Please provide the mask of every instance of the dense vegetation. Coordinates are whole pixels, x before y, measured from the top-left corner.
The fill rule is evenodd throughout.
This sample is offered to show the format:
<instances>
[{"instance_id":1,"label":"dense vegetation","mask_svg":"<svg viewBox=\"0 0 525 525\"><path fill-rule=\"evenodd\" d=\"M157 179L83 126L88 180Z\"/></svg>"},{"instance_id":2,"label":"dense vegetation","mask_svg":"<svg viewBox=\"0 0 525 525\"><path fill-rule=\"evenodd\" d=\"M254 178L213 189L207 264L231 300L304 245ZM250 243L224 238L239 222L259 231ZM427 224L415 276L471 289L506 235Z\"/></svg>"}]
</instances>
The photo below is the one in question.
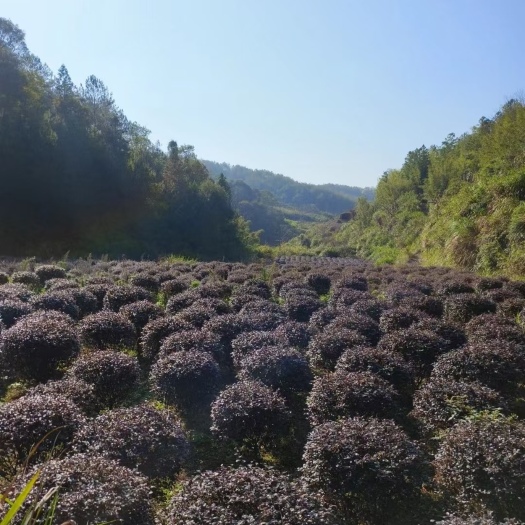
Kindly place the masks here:
<instances>
[{"instance_id":1,"label":"dense vegetation","mask_svg":"<svg viewBox=\"0 0 525 525\"><path fill-rule=\"evenodd\" d=\"M217 177L222 173L230 183L234 181L241 181L253 189L271 193L282 204L305 211L322 212L333 214L339 214L353 208L358 198L362 197L368 200L373 198L374 192L372 188L362 188L333 184L316 185L298 182L288 177L265 170L254 170L241 166L204 160L203 162L212 176Z\"/></svg>"},{"instance_id":2,"label":"dense vegetation","mask_svg":"<svg viewBox=\"0 0 525 525\"><path fill-rule=\"evenodd\" d=\"M525 522L525 404L525 285L505 278L487 278L442 268L376 266L351 259L289 257L271 265L216 262L199 263L81 260L39 265L30 260L2 260L0 268L0 491L20 491L36 471L40 476L23 510L55 505L55 522L184 525L280 523L322 525L518 524ZM9 505L1 503L0 517Z\"/></svg>"},{"instance_id":3,"label":"dense vegetation","mask_svg":"<svg viewBox=\"0 0 525 525\"><path fill-rule=\"evenodd\" d=\"M8 255L62 255L67 252L86 254L91 252L133 256L179 253L204 258L238 258L245 255L254 239L250 237L247 226L232 209L229 198L230 191L226 180L213 180L190 146L180 146L171 141L167 154L150 141L148 130L127 118L115 103L107 87L96 76L90 76L83 85L74 86L64 65L56 76L27 49L22 31L7 19L0 19L0 208L0 241L2 253Z\"/></svg>"},{"instance_id":4,"label":"dense vegetation","mask_svg":"<svg viewBox=\"0 0 525 525\"><path fill-rule=\"evenodd\" d=\"M511 99L491 119L483 117L471 132L458 137L451 133L440 146L422 147L408 153L402 168L385 172L377 185L375 202L371 203L362 198L356 203L354 219L335 233L316 228L308 236L296 239L290 249L294 247L296 252L305 251L308 246L314 246L317 253L328 248L345 255L356 254L380 262L404 262L418 257L423 263L452 266L485 274L507 274L511 276L522 276L525 272L525 255L523 244L525 237L525 105L523 101Z\"/></svg>"}]
</instances>

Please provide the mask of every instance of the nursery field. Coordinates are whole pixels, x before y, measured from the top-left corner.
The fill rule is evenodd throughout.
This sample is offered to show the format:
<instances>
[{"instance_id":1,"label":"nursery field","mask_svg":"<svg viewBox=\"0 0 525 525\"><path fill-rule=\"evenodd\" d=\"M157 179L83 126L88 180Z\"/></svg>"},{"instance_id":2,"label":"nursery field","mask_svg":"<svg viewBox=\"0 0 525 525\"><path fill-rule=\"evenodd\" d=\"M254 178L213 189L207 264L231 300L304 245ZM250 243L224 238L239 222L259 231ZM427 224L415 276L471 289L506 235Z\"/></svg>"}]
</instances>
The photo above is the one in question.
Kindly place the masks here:
<instances>
[{"instance_id":1,"label":"nursery field","mask_svg":"<svg viewBox=\"0 0 525 525\"><path fill-rule=\"evenodd\" d=\"M96 525L109 522L124 525L423 525L515 525L525 521L525 282L488 278L444 268L377 266L353 259L283 257L267 264L180 261L84 260L37 264L34 260L2 260L0 268L0 520L32 478L37 480L12 523Z\"/></svg>"}]
</instances>

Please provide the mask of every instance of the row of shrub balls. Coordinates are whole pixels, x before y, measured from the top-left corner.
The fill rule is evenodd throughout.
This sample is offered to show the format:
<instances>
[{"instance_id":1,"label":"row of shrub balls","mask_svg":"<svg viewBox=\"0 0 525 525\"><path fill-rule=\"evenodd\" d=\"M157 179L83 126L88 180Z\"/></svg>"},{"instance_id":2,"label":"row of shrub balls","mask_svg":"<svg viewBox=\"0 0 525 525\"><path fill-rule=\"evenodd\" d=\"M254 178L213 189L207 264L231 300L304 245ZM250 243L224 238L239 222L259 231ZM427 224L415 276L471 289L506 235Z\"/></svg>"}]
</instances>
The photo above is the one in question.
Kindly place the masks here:
<instances>
[{"instance_id":1,"label":"row of shrub balls","mask_svg":"<svg viewBox=\"0 0 525 525\"><path fill-rule=\"evenodd\" d=\"M52 488L58 487L57 522L143 524L424 524L519 524L525 519L525 335L521 324L525 303L525 283L499 278L484 278L443 268L373 266L366 264L297 262L267 265L214 262L84 261L24 266L16 260L0 262L0 363L4 401L0 406L0 478L9 494L18 492L37 469L42 473L25 506L36 503Z\"/></svg>"}]
</instances>

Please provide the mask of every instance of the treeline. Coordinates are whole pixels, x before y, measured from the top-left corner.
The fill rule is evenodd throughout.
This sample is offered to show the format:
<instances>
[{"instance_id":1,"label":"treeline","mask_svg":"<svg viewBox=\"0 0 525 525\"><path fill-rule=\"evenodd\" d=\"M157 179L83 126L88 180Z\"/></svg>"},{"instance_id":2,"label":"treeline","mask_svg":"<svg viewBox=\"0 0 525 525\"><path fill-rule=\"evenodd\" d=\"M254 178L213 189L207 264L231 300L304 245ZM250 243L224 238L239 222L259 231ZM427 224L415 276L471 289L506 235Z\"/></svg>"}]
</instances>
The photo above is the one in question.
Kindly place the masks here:
<instances>
[{"instance_id":1,"label":"treeline","mask_svg":"<svg viewBox=\"0 0 525 525\"><path fill-rule=\"evenodd\" d=\"M380 262L402 262L413 259L427 264L452 266L487 274L502 273L513 276L525 275L525 103L514 99L507 102L493 118L483 117L471 132L458 137L451 133L439 146L421 147L408 153L402 168L385 172L378 184L374 203L360 198L355 209L355 218L325 242L344 253L353 253Z\"/></svg>"},{"instance_id":2,"label":"treeline","mask_svg":"<svg viewBox=\"0 0 525 525\"><path fill-rule=\"evenodd\" d=\"M27 48L23 32L9 20L0 18L0 249L2 254L55 256L70 252L75 254L102 253L135 257L176 253L202 258L241 258L255 241L245 222L234 212L230 202L231 192L225 178L214 181L203 164L198 160L192 146L180 146L171 141L167 154L150 141L148 130L127 118L117 106L107 87L96 76L90 76L83 85L75 86L63 65L56 76Z\"/></svg>"},{"instance_id":3,"label":"treeline","mask_svg":"<svg viewBox=\"0 0 525 525\"><path fill-rule=\"evenodd\" d=\"M265 170L253 170L242 166L203 160L203 162L214 177L218 177L222 172L229 182L237 180L245 183L254 189L272 193L282 204L310 212L324 212L332 214L339 214L353 208L358 198L363 197L369 199L373 198L373 189L353 187L332 184L320 185L307 184L298 182L288 177Z\"/></svg>"}]
</instances>

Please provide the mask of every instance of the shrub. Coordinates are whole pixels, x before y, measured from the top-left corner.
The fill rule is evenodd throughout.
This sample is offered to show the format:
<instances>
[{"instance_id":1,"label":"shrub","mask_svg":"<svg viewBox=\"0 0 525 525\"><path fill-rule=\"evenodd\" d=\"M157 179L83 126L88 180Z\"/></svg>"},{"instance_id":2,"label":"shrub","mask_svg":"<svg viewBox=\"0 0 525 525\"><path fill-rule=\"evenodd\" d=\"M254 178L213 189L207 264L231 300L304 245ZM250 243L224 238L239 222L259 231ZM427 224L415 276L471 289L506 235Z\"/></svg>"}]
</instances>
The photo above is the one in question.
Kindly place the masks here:
<instances>
[{"instance_id":1,"label":"shrub","mask_svg":"<svg viewBox=\"0 0 525 525\"><path fill-rule=\"evenodd\" d=\"M452 321L463 323L470 321L474 317L482 314L491 313L495 313L497 307L496 303L489 299L473 294L460 294L447 298L444 305L446 318Z\"/></svg>"},{"instance_id":2,"label":"shrub","mask_svg":"<svg viewBox=\"0 0 525 525\"><path fill-rule=\"evenodd\" d=\"M350 348L366 345L368 341L364 336L353 330L342 328L335 331L329 331L320 333L312 338L308 347L307 354L313 367L322 367L329 370L333 370L337 361L344 351Z\"/></svg>"},{"instance_id":3,"label":"shrub","mask_svg":"<svg viewBox=\"0 0 525 525\"><path fill-rule=\"evenodd\" d=\"M242 327L239 326L236 314L226 314L220 316L214 317L205 322L203 326L204 331L215 333L219 338L221 343L226 346L230 345L232 341L240 332Z\"/></svg>"},{"instance_id":4,"label":"shrub","mask_svg":"<svg viewBox=\"0 0 525 525\"><path fill-rule=\"evenodd\" d=\"M41 472L36 489L32 491L26 501L26 505L35 503L52 489L58 489L59 496L54 515L57 524L72 521L79 524L98 523L117 523L121 525L155 525L152 506L149 496L149 489L146 479L133 470L120 466L117 462L98 456L83 454L77 454L63 459L49 461L39 468ZM33 472L19 479L18 485L20 491L34 473Z\"/></svg>"},{"instance_id":5,"label":"shrub","mask_svg":"<svg viewBox=\"0 0 525 525\"><path fill-rule=\"evenodd\" d=\"M453 350L462 347L467 341L467 339L463 329L458 325L440 320L436 319L428 318L420 321L414 324L412 328L434 333L445 341L449 350Z\"/></svg>"},{"instance_id":6,"label":"shrub","mask_svg":"<svg viewBox=\"0 0 525 525\"><path fill-rule=\"evenodd\" d=\"M98 352L81 355L73 364L67 373L68 377L73 377L84 381L94 386L96 398L102 408L112 408L120 404L140 386L140 369L137 359L119 352L102 350Z\"/></svg>"},{"instance_id":7,"label":"shrub","mask_svg":"<svg viewBox=\"0 0 525 525\"><path fill-rule=\"evenodd\" d=\"M492 513L486 513L486 514L474 516L470 516L463 518L459 516L451 514L447 514L442 520L436 521L436 525L523 525L516 520L506 518L501 522L494 520Z\"/></svg>"},{"instance_id":8,"label":"shrub","mask_svg":"<svg viewBox=\"0 0 525 525\"><path fill-rule=\"evenodd\" d=\"M408 362L399 354L378 348L362 347L355 347L344 352L338 360L335 370L338 372L368 372L377 375L394 386L399 393L410 394L413 388L415 371L412 365Z\"/></svg>"},{"instance_id":9,"label":"shrub","mask_svg":"<svg viewBox=\"0 0 525 525\"><path fill-rule=\"evenodd\" d=\"M328 421L347 417L362 416L388 417L393 418L400 415L400 396L391 384L374 374L367 372L344 372L340 371L318 377L315 381L307 402L309 419L312 425L319 425Z\"/></svg>"},{"instance_id":10,"label":"shrub","mask_svg":"<svg viewBox=\"0 0 525 525\"><path fill-rule=\"evenodd\" d=\"M145 326L151 321L159 318L165 316L163 309L149 301L139 301L125 305L120 309L119 313L130 321L133 325L137 333L140 334Z\"/></svg>"},{"instance_id":11,"label":"shrub","mask_svg":"<svg viewBox=\"0 0 525 525\"><path fill-rule=\"evenodd\" d=\"M35 310L53 310L61 312L68 315L73 319L79 319L80 315L80 310L77 305L75 299L68 290L61 291L56 291L46 292L40 295L33 297L30 301L30 303Z\"/></svg>"},{"instance_id":12,"label":"shrub","mask_svg":"<svg viewBox=\"0 0 525 525\"><path fill-rule=\"evenodd\" d=\"M354 314L360 315L367 316L373 319L374 321L379 322L382 314L386 307L383 303L375 299L360 299L355 302L350 308L350 312Z\"/></svg>"},{"instance_id":13,"label":"shrub","mask_svg":"<svg viewBox=\"0 0 525 525\"><path fill-rule=\"evenodd\" d=\"M46 281L45 286L45 290L50 291L54 291L76 289L80 288L79 284L67 278L53 278Z\"/></svg>"},{"instance_id":14,"label":"shrub","mask_svg":"<svg viewBox=\"0 0 525 525\"><path fill-rule=\"evenodd\" d=\"M162 282L160 290L166 297L170 297L180 293L184 292L190 288L190 284L186 278L177 278L173 279L170 279L166 281Z\"/></svg>"},{"instance_id":15,"label":"shrub","mask_svg":"<svg viewBox=\"0 0 525 525\"><path fill-rule=\"evenodd\" d=\"M134 348L136 341L136 332L134 327L131 322L122 315L111 311L104 311L87 316L79 324L78 329L81 342L85 346L97 349L120 348Z\"/></svg>"},{"instance_id":16,"label":"shrub","mask_svg":"<svg viewBox=\"0 0 525 525\"><path fill-rule=\"evenodd\" d=\"M310 333L306 324L293 321L283 323L274 330L275 335L286 345L303 349L308 346L310 339Z\"/></svg>"},{"instance_id":17,"label":"shrub","mask_svg":"<svg viewBox=\"0 0 525 525\"><path fill-rule=\"evenodd\" d=\"M237 318L242 331L248 332L251 331L267 331L275 329L287 319L281 313L263 312L251 313L238 314Z\"/></svg>"},{"instance_id":18,"label":"shrub","mask_svg":"<svg viewBox=\"0 0 525 525\"><path fill-rule=\"evenodd\" d=\"M221 376L219 367L213 356L205 352L183 350L162 357L153 365L150 376L151 389L159 399L179 407L186 413L194 408L207 408L219 390Z\"/></svg>"},{"instance_id":19,"label":"shrub","mask_svg":"<svg viewBox=\"0 0 525 525\"><path fill-rule=\"evenodd\" d=\"M348 289L362 291L368 291L368 285L367 280L365 277L357 275L348 275L342 277L336 284L337 288Z\"/></svg>"},{"instance_id":20,"label":"shrub","mask_svg":"<svg viewBox=\"0 0 525 525\"><path fill-rule=\"evenodd\" d=\"M41 282L37 274L32 272L26 271L20 271L14 272L11 276L11 283L18 283L26 285L29 288L33 290L38 291L41 286Z\"/></svg>"},{"instance_id":21,"label":"shrub","mask_svg":"<svg viewBox=\"0 0 525 525\"><path fill-rule=\"evenodd\" d=\"M503 419L482 418L477 420L460 422L449 431L442 443L434 461L435 473L435 480L438 486L448 497L452 497L461 512L467 515L483 509L493 511L496 518L514 517L520 519L525 519L525 509L523 505L523 488L525 484L525 429L524 424Z\"/></svg>"},{"instance_id":22,"label":"shrub","mask_svg":"<svg viewBox=\"0 0 525 525\"><path fill-rule=\"evenodd\" d=\"M336 318L337 314L336 310L332 308L321 308L314 313L311 317L308 324L308 328L311 335L315 335L323 331L323 330L330 322Z\"/></svg>"},{"instance_id":23,"label":"shrub","mask_svg":"<svg viewBox=\"0 0 525 525\"><path fill-rule=\"evenodd\" d=\"M109 287L104 297L103 302L104 308L116 312L118 312L123 305L145 300L152 301L152 294L143 288L136 286L126 285L124 286L113 286Z\"/></svg>"},{"instance_id":24,"label":"shrub","mask_svg":"<svg viewBox=\"0 0 525 525\"><path fill-rule=\"evenodd\" d=\"M323 504L318 494L308 490L299 482L290 480L286 475L270 469L253 466L234 468L222 467L216 471L203 472L184 482L181 491L171 499L168 509L168 525L185 525L191 523L197 525L206 525L210 524L225 525L251 523L255 524L320 525L335 525L341 523L331 508Z\"/></svg>"},{"instance_id":25,"label":"shrub","mask_svg":"<svg viewBox=\"0 0 525 525\"><path fill-rule=\"evenodd\" d=\"M84 413L90 416L96 413L98 408L98 403L95 394L95 390L93 385L89 384L82 380L71 377L55 381L49 381L45 383L41 383L28 390L25 395L30 396L39 395L65 398L72 402Z\"/></svg>"},{"instance_id":26,"label":"shrub","mask_svg":"<svg viewBox=\"0 0 525 525\"><path fill-rule=\"evenodd\" d=\"M305 279L305 283L310 287L315 290L317 294L321 295L325 295L329 293L331 285L331 280L329 276L325 274L317 273L309 273Z\"/></svg>"},{"instance_id":27,"label":"shrub","mask_svg":"<svg viewBox=\"0 0 525 525\"><path fill-rule=\"evenodd\" d=\"M400 307L385 311L381 316L379 324L382 331L386 333L392 332L409 328L412 325L421 319L421 313L414 310Z\"/></svg>"},{"instance_id":28,"label":"shrub","mask_svg":"<svg viewBox=\"0 0 525 525\"><path fill-rule=\"evenodd\" d=\"M70 319L66 316L57 312L37 312L22 318L12 327L2 332L0 339L0 360L16 379L42 381L60 376L59 368L68 362L77 355L80 349L79 340Z\"/></svg>"},{"instance_id":29,"label":"shrub","mask_svg":"<svg viewBox=\"0 0 525 525\"><path fill-rule=\"evenodd\" d=\"M220 362L225 359L225 353L224 348L220 341L219 336L209 331L192 329L194 330L183 330L170 335L165 338L161 346L161 356L181 351L196 352L203 352L208 353Z\"/></svg>"},{"instance_id":30,"label":"shrub","mask_svg":"<svg viewBox=\"0 0 525 525\"><path fill-rule=\"evenodd\" d=\"M469 284L465 282L457 281L449 281L444 283L438 287L437 292L439 295L448 296L460 294L470 294L475 292L475 289Z\"/></svg>"},{"instance_id":31,"label":"shrub","mask_svg":"<svg viewBox=\"0 0 525 525\"><path fill-rule=\"evenodd\" d=\"M212 430L219 438L236 442L240 444L244 442L255 442L261 444L271 444L288 432L290 418L290 414L286 407L284 399L277 393L261 383L253 381L242 381L226 387L212 404Z\"/></svg>"},{"instance_id":32,"label":"shrub","mask_svg":"<svg viewBox=\"0 0 525 525\"><path fill-rule=\"evenodd\" d=\"M412 416L421 422L425 432L432 433L450 428L460 420L471 415L476 412L499 409L507 409L506 403L497 392L477 382L461 382L440 378L433 378L422 386L414 395Z\"/></svg>"},{"instance_id":33,"label":"shrub","mask_svg":"<svg viewBox=\"0 0 525 525\"><path fill-rule=\"evenodd\" d=\"M90 421L79 430L75 436L73 447L75 451L98 455L117 461L123 466L133 469L150 478L172 477L179 472L189 455L189 444L178 420L168 410L159 410L146 403L129 408L120 408L109 411Z\"/></svg>"},{"instance_id":34,"label":"shrub","mask_svg":"<svg viewBox=\"0 0 525 525\"><path fill-rule=\"evenodd\" d=\"M17 320L22 317L29 314L33 311L30 305L21 301L17 299L5 299L0 301L0 320L5 327L9 328L14 325Z\"/></svg>"},{"instance_id":35,"label":"shrub","mask_svg":"<svg viewBox=\"0 0 525 525\"><path fill-rule=\"evenodd\" d=\"M468 336L469 342L490 342L495 340L518 344L525 347L525 335L523 331L513 320L492 314L483 314L474 318L465 325L465 330Z\"/></svg>"},{"instance_id":36,"label":"shrub","mask_svg":"<svg viewBox=\"0 0 525 525\"><path fill-rule=\"evenodd\" d=\"M19 300L23 302L27 302L36 295L26 286L22 284L13 283L9 283L0 286L0 300L8 299L13 300Z\"/></svg>"},{"instance_id":37,"label":"shrub","mask_svg":"<svg viewBox=\"0 0 525 525\"><path fill-rule=\"evenodd\" d=\"M158 354L163 340L170 335L182 330L192 329L191 325L175 317L163 317L149 322L144 328L141 335L139 347L142 357L152 361Z\"/></svg>"},{"instance_id":38,"label":"shrub","mask_svg":"<svg viewBox=\"0 0 525 525\"><path fill-rule=\"evenodd\" d=\"M406 435L401 428L391 421L368 418L351 418L326 423L315 428L310 435L305 448L303 474L305 481L314 489L320 489L337 502L343 501L357 518L370 523L390 523L390 517L407 500L417 492L424 476L425 466L419 449Z\"/></svg>"},{"instance_id":39,"label":"shrub","mask_svg":"<svg viewBox=\"0 0 525 525\"><path fill-rule=\"evenodd\" d=\"M62 268L58 266L54 265L43 265L35 268L35 273L43 285L47 281L54 278L67 278L66 271Z\"/></svg>"},{"instance_id":40,"label":"shrub","mask_svg":"<svg viewBox=\"0 0 525 525\"><path fill-rule=\"evenodd\" d=\"M401 330L387 334L380 341L378 348L395 353L399 353L406 359L413 364L420 376L426 376L430 374L434 361L442 354L448 351L447 342L433 332L418 329L413 327L406 330Z\"/></svg>"},{"instance_id":41,"label":"shrub","mask_svg":"<svg viewBox=\"0 0 525 525\"><path fill-rule=\"evenodd\" d=\"M107 292L112 285L106 284L100 283L102 284L90 284L85 286L82 290L94 295L97 300L97 311L103 309L104 305L104 298Z\"/></svg>"},{"instance_id":42,"label":"shrub","mask_svg":"<svg viewBox=\"0 0 525 525\"><path fill-rule=\"evenodd\" d=\"M0 271L0 285L1 285L5 284L9 282L9 276L7 273L3 272Z\"/></svg>"},{"instance_id":43,"label":"shrub","mask_svg":"<svg viewBox=\"0 0 525 525\"><path fill-rule=\"evenodd\" d=\"M240 380L254 380L259 381L267 386L280 391L285 397L289 397L296 393L309 391L313 377L307 361L300 353L295 350L290 348L274 347L265 347L244 357L241 362L239 376Z\"/></svg>"},{"instance_id":44,"label":"shrub","mask_svg":"<svg viewBox=\"0 0 525 525\"><path fill-rule=\"evenodd\" d=\"M331 332L337 332L341 329L345 329L352 330L357 332L367 339L368 342L373 345L377 344L381 336L381 332L378 324L371 318L367 316L349 312L345 314L340 315L327 325L324 331Z\"/></svg>"},{"instance_id":45,"label":"shrub","mask_svg":"<svg viewBox=\"0 0 525 525\"><path fill-rule=\"evenodd\" d=\"M142 288L154 294L159 291L160 283L157 277L149 275L141 274L130 276L129 281L128 281L130 285Z\"/></svg>"},{"instance_id":46,"label":"shrub","mask_svg":"<svg viewBox=\"0 0 525 525\"><path fill-rule=\"evenodd\" d=\"M489 342L479 342L443 355L436 361L432 373L433 377L445 379L449 378L458 381L477 381L499 392L514 394L518 384L523 382L525 377L525 353L522 347L510 343L497 341Z\"/></svg>"},{"instance_id":47,"label":"shrub","mask_svg":"<svg viewBox=\"0 0 525 525\"><path fill-rule=\"evenodd\" d=\"M38 444L35 454L31 459L42 459L54 448L68 445L71 441L74 433L84 420L79 408L71 401L63 397L48 395L27 395L0 406L0 453L4 457L14 453L18 465L22 465L29 457L32 447Z\"/></svg>"},{"instance_id":48,"label":"shrub","mask_svg":"<svg viewBox=\"0 0 525 525\"><path fill-rule=\"evenodd\" d=\"M236 367L240 367L243 359L256 351L267 347L271 347L279 345L280 339L274 331L254 331L250 332L242 333L232 341L232 356L233 362Z\"/></svg>"}]
</instances>

